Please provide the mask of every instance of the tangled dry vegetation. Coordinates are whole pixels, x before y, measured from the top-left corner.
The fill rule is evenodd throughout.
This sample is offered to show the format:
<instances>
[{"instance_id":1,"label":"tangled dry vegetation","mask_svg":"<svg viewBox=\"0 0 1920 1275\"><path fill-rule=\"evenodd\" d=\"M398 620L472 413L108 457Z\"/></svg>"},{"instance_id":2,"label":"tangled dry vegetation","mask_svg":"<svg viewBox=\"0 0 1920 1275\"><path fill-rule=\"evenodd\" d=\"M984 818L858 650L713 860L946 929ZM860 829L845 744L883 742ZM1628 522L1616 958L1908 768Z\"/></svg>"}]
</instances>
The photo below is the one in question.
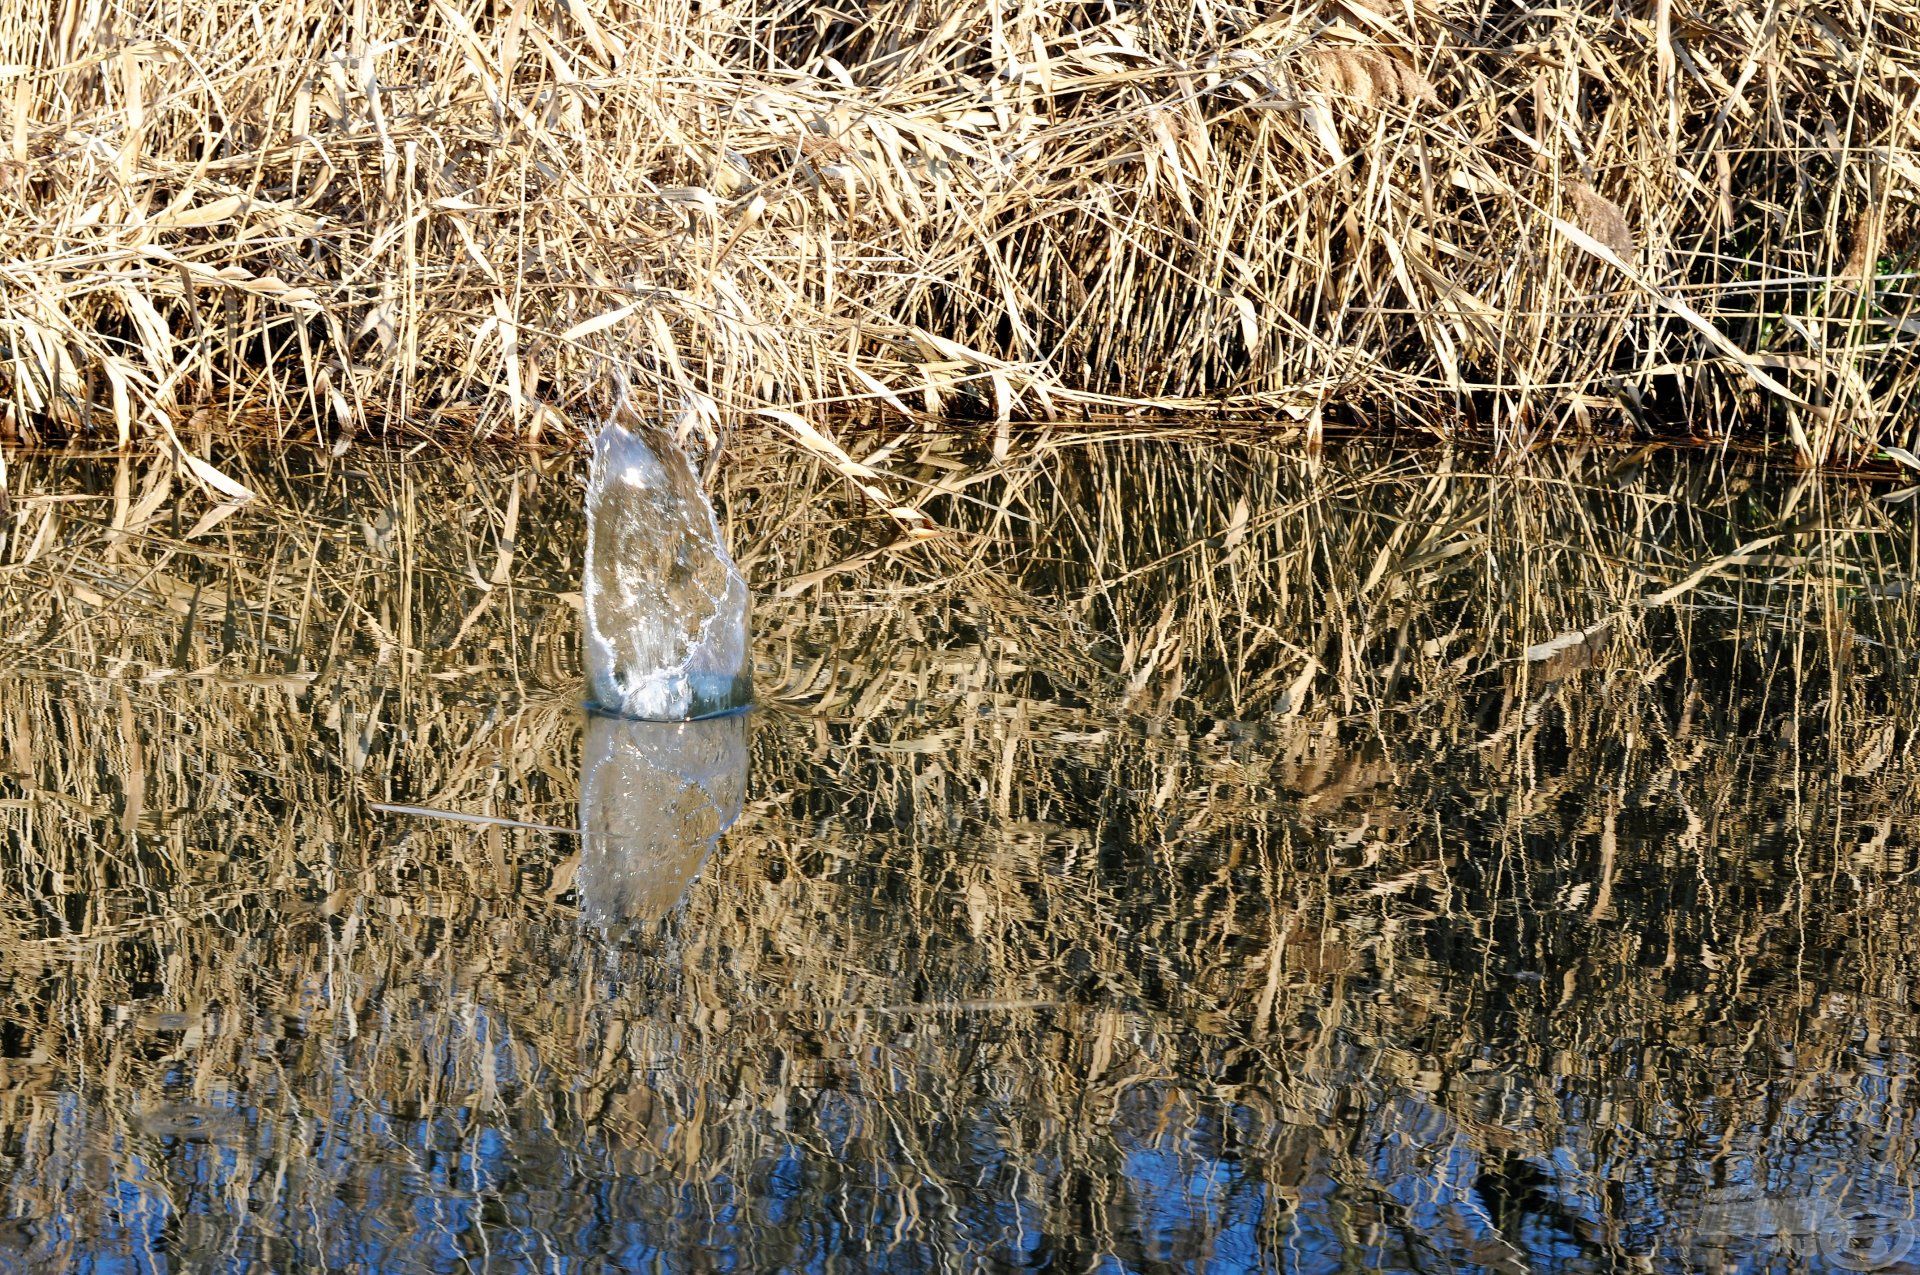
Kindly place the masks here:
<instances>
[{"instance_id":1,"label":"tangled dry vegetation","mask_svg":"<svg viewBox=\"0 0 1920 1275\"><path fill-rule=\"evenodd\" d=\"M31 1270L145 1256L158 1235L187 1264L510 1264L515 1254L650 1249L697 1266L802 1267L869 1234L904 1268L1002 1264L1044 1242L1063 1268L1203 1262L1232 1244L1505 1271L1536 1269L1472 1198L1550 1201L1567 1242L1643 1253L1749 1242L1723 1163L1810 1198L1835 1164L1911 1187L1916 947L1915 530L1869 490L1646 455L1552 456L1523 476L1479 472L1469 456L1305 461L1286 448L1079 443L1066 437L1001 461L943 438L898 438L894 462L953 535L901 537L825 462L796 466L785 448L742 447L719 478L733 540L757 588L761 689L749 806L671 923L624 943L582 928L565 835L382 816L368 802L399 802L567 826L579 791L573 484L491 462L371 463L302 450L269 463L213 456L266 498L205 528L167 502L168 465L29 456L0 560L0 1166L8 1180L0 1253ZM1153 1196L1156 1158L1192 1193Z\"/></svg>"},{"instance_id":2,"label":"tangled dry vegetation","mask_svg":"<svg viewBox=\"0 0 1920 1275\"><path fill-rule=\"evenodd\" d=\"M1232 410L1320 428L1328 416L1485 430L1512 444L1626 416L1667 432L1742 427L1825 462L1911 445L1920 314L1914 313L1916 14L1898 4L1719 1L1530 8L1453 0L935 5L893 0L848 7L654 0L20 1L0 21L0 373L11 430L167 436L263 421L284 435L379 430L533 437L568 433L620 396L706 433L751 421L804 432L837 403L998 419L1127 411Z\"/></svg>"}]
</instances>

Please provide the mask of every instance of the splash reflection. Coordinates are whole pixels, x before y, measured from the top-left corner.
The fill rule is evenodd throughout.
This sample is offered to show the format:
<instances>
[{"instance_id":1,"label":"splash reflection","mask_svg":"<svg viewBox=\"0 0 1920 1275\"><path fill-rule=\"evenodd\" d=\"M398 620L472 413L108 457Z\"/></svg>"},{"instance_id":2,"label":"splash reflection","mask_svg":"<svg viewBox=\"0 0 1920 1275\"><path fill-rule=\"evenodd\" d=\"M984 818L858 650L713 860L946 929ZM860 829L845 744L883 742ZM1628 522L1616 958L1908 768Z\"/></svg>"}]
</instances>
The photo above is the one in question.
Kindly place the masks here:
<instances>
[{"instance_id":1,"label":"splash reflection","mask_svg":"<svg viewBox=\"0 0 1920 1275\"><path fill-rule=\"evenodd\" d=\"M586 725L581 772L580 821L582 844L577 880L583 915L605 929L662 919L673 910L719 840L741 813L748 768L746 713L682 722L655 722L590 715Z\"/></svg>"}]
</instances>

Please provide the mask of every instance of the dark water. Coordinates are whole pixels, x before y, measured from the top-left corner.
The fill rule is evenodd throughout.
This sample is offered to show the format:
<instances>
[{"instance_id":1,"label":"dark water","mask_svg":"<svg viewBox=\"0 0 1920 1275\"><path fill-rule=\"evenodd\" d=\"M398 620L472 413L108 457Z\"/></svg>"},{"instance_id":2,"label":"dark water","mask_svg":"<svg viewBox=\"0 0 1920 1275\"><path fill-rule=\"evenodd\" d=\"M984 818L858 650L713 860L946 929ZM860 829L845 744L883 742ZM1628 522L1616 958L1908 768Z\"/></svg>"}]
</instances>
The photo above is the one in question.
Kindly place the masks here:
<instances>
[{"instance_id":1,"label":"dark water","mask_svg":"<svg viewBox=\"0 0 1920 1275\"><path fill-rule=\"evenodd\" d=\"M1553 454L1506 473L1473 456L1336 452L1319 464L1251 444L1054 443L997 462L959 439L907 443L887 470L949 533L923 544L793 452L746 448L718 480L723 515L754 590L759 710L702 741L592 726L578 709L579 472L571 462L267 455L216 458L263 499L206 527L209 498L151 461L15 456L0 575L0 1268L43 1270L1301 1271L1912 1270L1920 1266L1915 1066L1920 987L1914 506L1886 487L1809 482L1704 455Z\"/></svg>"}]
</instances>

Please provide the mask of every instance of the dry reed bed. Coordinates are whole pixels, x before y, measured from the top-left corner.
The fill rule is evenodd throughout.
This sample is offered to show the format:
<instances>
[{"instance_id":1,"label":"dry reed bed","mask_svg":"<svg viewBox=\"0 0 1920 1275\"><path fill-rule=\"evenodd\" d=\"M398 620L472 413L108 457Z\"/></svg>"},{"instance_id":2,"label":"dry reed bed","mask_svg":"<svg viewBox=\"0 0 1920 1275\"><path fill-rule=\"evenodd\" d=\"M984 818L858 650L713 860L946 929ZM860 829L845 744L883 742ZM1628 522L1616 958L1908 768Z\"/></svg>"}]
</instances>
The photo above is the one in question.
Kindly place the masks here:
<instances>
[{"instance_id":1,"label":"dry reed bed","mask_svg":"<svg viewBox=\"0 0 1920 1275\"><path fill-rule=\"evenodd\" d=\"M1063 1255L1197 1258L1236 1208L1263 1244L1324 1222L1329 1245L1405 1244L1518 1270L1435 1176L1458 1138L1493 1177L1572 1149L1558 1193L1584 1237L1655 1243L1611 1177L1687 1217L1717 1197L1689 1165L1733 1147L1797 1184L1814 1122L1853 1101L1861 1162L1910 1185L1900 1104L1873 1075L1911 1075L1914 877L1913 531L1870 492L1644 456L1566 457L1526 478L1477 472L1472 457L1301 462L1275 449L1055 440L998 462L948 438L900 437L892 467L952 534L906 540L828 465L744 448L720 476L731 531L759 591L760 713L749 808L674 920L624 943L583 934L567 887L571 838L378 817L364 803L388 799L567 825L579 773L571 590L581 543L572 482L483 463L389 464L306 454L217 462L268 498L209 529L142 483L179 482L168 463L24 459L0 557L1 768L0 1131L12 1217L71 1217L72 1230L0 1229L14 1254L45 1265L87 1244L137 1253L164 1214L208 1213L171 1231L188 1252L299 1265L325 1253L391 1262L548 1243L628 1253L595 1215L659 1219L649 1242L686 1257L731 1243L747 1267L805 1263L823 1216L882 1233L897 1223L948 1253L1008 1253L1015 1228L981 1201L1018 1197ZM1124 1157L1157 1153L1221 1185L1159 1238ZM1340 1215L1316 1211L1334 1182L1433 1196L1437 1231L1363 1193ZM1722 565L1669 605L1631 607L1783 524L1789 538ZM1613 613L1611 635L1528 660L1526 652ZM983 1170L962 1133L1018 1152Z\"/></svg>"},{"instance_id":2,"label":"dry reed bed","mask_svg":"<svg viewBox=\"0 0 1920 1275\"><path fill-rule=\"evenodd\" d=\"M847 11L636 0L524 0L180 5L119 0L25 0L0 25L0 377L14 433L86 428L111 437L179 437L264 419L297 436L376 430L533 436L574 433L620 396L696 430L817 424L828 404L1005 417L1131 410L1229 409L1320 427L1328 412L1484 431L1513 445L1628 414L1668 431L1743 427L1824 463L1913 443L1915 119L1916 15L1898 5L1659 4L1631 14L1592 4L1536 11L1459 2L933 6L890 0Z\"/></svg>"}]
</instances>

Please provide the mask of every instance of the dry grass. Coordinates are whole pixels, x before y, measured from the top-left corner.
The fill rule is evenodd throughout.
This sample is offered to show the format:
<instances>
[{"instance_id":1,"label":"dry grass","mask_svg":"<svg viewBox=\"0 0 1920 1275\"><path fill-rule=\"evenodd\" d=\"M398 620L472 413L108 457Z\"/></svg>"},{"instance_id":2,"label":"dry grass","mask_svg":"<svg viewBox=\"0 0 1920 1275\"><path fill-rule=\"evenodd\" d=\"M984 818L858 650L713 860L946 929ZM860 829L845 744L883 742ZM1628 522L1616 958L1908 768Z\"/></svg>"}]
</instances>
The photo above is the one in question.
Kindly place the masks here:
<instances>
[{"instance_id":1,"label":"dry grass","mask_svg":"<svg viewBox=\"0 0 1920 1275\"><path fill-rule=\"evenodd\" d=\"M1329 414L1484 432L1513 445L1627 416L1661 432L1745 429L1825 463L1911 445L1920 315L1914 312L1916 13L1862 0L1832 8L1725 0L1628 16L1597 3L1537 11L1464 3L937 5L891 0L850 9L636 0L284 0L283 4L21 0L0 21L0 380L14 433L86 428L119 439L229 429L240 416L303 437L373 429L498 437L573 434L620 396L704 433L847 402L998 418L1151 410L1232 410L1320 426Z\"/></svg>"},{"instance_id":2,"label":"dry grass","mask_svg":"<svg viewBox=\"0 0 1920 1275\"><path fill-rule=\"evenodd\" d=\"M1916 1185L1905 1103L1919 1037L1914 677L1920 556L1911 519L1867 489L1661 455L1549 456L1528 475L1485 472L1472 454L1302 459L1280 445L1089 444L1066 434L1001 459L949 437L895 437L892 470L950 534L905 536L827 461L745 444L718 478L731 537L756 587L760 688L749 807L672 922L631 945L596 941L567 891L572 839L376 815L367 802L403 802L568 825L581 764L573 590L582 541L574 482L488 463L212 456L265 498L205 531L143 484L184 481L163 464L21 457L0 574L0 1146L11 1218L67 1218L65 1228L0 1225L0 1251L45 1270L98 1250L135 1261L167 1215L173 1260L299 1268L344 1251L371 1265L613 1244L595 1219L616 1216L689 1265L808 1266L830 1235L903 1235L898 1266L1001 1264L1022 1239L1047 1234L1063 1267L1201 1260L1253 1195L1260 1245L1314 1241L1365 1266L1395 1252L1521 1270L1442 1190L1448 1163L1524 1185L1532 1164L1586 1245L1676 1245L1726 1194L1727 1159L1787 1192L1836 1162ZM1156 1205L1131 1165L1167 1156L1214 1193ZM1612 616L1605 635L1529 654Z\"/></svg>"}]
</instances>

